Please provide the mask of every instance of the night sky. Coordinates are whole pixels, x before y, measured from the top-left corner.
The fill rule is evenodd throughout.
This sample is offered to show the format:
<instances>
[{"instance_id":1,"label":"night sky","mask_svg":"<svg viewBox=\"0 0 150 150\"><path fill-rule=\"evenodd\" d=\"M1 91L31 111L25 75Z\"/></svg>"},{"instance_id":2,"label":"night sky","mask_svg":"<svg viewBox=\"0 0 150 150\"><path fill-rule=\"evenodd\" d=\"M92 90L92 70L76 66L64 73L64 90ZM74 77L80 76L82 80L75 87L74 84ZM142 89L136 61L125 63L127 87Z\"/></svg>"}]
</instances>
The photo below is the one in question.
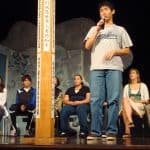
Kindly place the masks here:
<instances>
[{"instance_id":1,"label":"night sky","mask_svg":"<svg viewBox=\"0 0 150 150\"><path fill-rule=\"evenodd\" d=\"M1 4L0 2L0 41L4 39L7 35L10 28L14 23L20 20L25 20L36 24L37 20L37 0L0 0Z\"/></svg>"},{"instance_id":2,"label":"night sky","mask_svg":"<svg viewBox=\"0 0 150 150\"><path fill-rule=\"evenodd\" d=\"M149 53L150 49L150 39L149 35L150 33L149 14L150 9L149 0L111 0L109 1L113 2L116 8L116 14L114 20L115 23L125 27L130 35L134 44L132 48L134 56L134 60L132 66L137 67L140 71L143 82L147 83L150 88L150 78L149 63L150 57ZM1 0L0 9L0 41L5 39L12 24L19 20L24 20L29 21L35 24L37 23L37 0ZM99 20L98 11L98 3L102 0L56 0L56 24L63 22L72 18L85 17L90 18L96 22ZM124 74L125 78L127 75L127 69Z\"/></svg>"}]
</instances>

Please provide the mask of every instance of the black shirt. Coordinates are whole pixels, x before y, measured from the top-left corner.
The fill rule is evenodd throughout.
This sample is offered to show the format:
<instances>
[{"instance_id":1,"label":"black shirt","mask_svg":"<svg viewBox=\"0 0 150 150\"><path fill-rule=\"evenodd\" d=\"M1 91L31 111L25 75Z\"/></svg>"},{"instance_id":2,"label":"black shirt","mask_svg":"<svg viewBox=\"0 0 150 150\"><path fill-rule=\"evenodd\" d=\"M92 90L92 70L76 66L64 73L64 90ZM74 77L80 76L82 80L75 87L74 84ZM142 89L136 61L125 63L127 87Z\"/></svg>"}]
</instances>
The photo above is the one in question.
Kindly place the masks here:
<instances>
[{"instance_id":1,"label":"black shirt","mask_svg":"<svg viewBox=\"0 0 150 150\"><path fill-rule=\"evenodd\" d=\"M81 86L83 87L76 93L75 91L75 87L72 87L67 90L65 94L65 95L69 95L69 100L72 101L80 101L85 99L86 98L86 94L89 93L90 93L90 91L89 87L85 86Z\"/></svg>"},{"instance_id":2,"label":"black shirt","mask_svg":"<svg viewBox=\"0 0 150 150\"><path fill-rule=\"evenodd\" d=\"M61 92L62 92L59 88L55 87L55 101Z\"/></svg>"}]
</instances>

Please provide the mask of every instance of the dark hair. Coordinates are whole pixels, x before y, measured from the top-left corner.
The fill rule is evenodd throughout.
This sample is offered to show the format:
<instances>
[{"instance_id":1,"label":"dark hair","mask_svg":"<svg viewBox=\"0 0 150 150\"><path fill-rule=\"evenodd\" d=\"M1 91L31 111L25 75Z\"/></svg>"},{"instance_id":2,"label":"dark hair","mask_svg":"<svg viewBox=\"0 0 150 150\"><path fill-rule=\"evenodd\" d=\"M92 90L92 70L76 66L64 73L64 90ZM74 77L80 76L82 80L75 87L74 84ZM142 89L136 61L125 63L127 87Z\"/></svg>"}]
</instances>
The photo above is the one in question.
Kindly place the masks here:
<instances>
[{"instance_id":1,"label":"dark hair","mask_svg":"<svg viewBox=\"0 0 150 150\"><path fill-rule=\"evenodd\" d=\"M4 92L3 91L5 87L4 81L3 80L1 76L0 77L0 81L1 79L0 86L0 92Z\"/></svg>"},{"instance_id":2,"label":"dark hair","mask_svg":"<svg viewBox=\"0 0 150 150\"><path fill-rule=\"evenodd\" d=\"M100 3L99 4L99 9L104 6L106 6L110 8L112 10L114 10L115 9L114 4L113 4L109 1L106 0Z\"/></svg>"},{"instance_id":3,"label":"dark hair","mask_svg":"<svg viewBox=\"0 0 150 150\"><path fill-rule=\"evenodd\" d=\"M27 74L25 75L23 75L22 80L23 83L26 79L30 81L31 83L32 81L31 76Z\"/></svg>"},{"instance_id":4,"label":"dark hair","mask_svg":"<svg viewBox=\"0 0 150 150\"><path fill-rule=\"evenodd\" d=\"M58 87L60 85L60 81L58 77L55 76L55 77L57 81L57 83L55 87Z\"/></svg>"},{"instance_id":5,"label":"dark hair","mask_svg":"<svg viewBox=\"0 0 150 150\"><path fill-rule=\"evenodd\" d=\"M75 78L77 76L79 76L82 81L82 83L80 84L84 85L83 81L83 77L79 74L75 74L74 77Z\"/></svg>"}]
</instances>

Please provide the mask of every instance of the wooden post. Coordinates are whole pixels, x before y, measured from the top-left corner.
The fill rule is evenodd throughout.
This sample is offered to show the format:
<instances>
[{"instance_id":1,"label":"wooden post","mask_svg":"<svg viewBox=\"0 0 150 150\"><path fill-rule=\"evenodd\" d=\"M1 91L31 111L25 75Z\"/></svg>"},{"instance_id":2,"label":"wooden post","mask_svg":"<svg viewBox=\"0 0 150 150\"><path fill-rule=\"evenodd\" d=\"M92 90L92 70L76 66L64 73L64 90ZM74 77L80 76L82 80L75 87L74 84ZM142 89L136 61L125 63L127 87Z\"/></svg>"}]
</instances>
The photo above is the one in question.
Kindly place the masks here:
<instances>
[{"instance_id":1,"label":"wooden post","mask_svg":"<svg viewBox=\"0 0 150 150\"><path fill-rule=\"evenodd\" d=\"M53 85L54 63L54 49L55 45L54 40L54 36L55 30L54 32L55 26L55 0L38 0L38 20L37 41L37 93L36 114L36 130L35 137L38 138L49 138L53 137L54 133L54 115L53 94Z\"/></svg>"}]
</instances>

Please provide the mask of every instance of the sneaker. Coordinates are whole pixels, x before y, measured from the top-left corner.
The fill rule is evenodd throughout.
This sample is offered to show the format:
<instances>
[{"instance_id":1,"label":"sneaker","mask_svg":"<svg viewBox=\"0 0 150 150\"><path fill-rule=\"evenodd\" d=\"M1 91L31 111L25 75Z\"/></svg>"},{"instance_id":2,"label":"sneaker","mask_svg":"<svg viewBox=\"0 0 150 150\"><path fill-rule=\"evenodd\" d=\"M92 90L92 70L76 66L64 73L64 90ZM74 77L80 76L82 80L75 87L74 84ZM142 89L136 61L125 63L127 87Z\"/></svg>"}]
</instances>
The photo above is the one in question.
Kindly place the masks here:
<instances>
[{"instance_id":1,"label":"sneaker","mask_svg":"<svg viewBox=\"0 0 150 150\"><path fill-rule=\"evenodd\" d=\"M60 132L60 136L63 137L72 136L76 136L77 134L77 132L73 130L69 130L66 132Z\"/></svg>"},{"instance_id":2,"label":"sneaker","mask_svg":"<svg viewBox=\"0 0 150 150\"><path fill-rule=\"evenodd\" d=\"M31 135L29 130L26 130L25 133L24 137L30 137Z\"/></svg>"},{"instance_id":3,"label":"sneaker","mask_svg":"<svg viewBox=\"0 0 150 150\"><path fill-rule=\"evenodd\" d=\"M106 134L102 134L101 137L103 138L107 138L107 135Z\"/></svg>"},{"instance_id":4,"label":"sneaker","mask_svg":"<svg viewBox=\"0 0 150 150\"><path fill-rule=\"evenodd\" d=\"M117 137L116 134L109 133L109 135L108 133L106 139L109 140L116 140Z\"/></svg>"},{"instance_id":5,"label":"sneaker","mask_svg":"<svg viewBox=\"0 0 150 150\"><path fill-rule=\"evenodd\" d=\"M126 133L121 137L124 138L131 138L131 134L127 133Z\"/></svg>"},{"instance_id":6,"label":"sneaker","mask_svg":"<svg viewBox=\"0 0 150 150\"><path fill-rule=\"evenodd\" d=\"M82 138L86 138L87 136L87 134L83 132L80 132L79 137Z\"/></svg>"},{"instance_id":7,"label":"sneaker","mask_svg":"<svg viewBox=\"0 0 150 150\"><path fill-rule=\"evenodd\" d=\"M87 136L87 140L94 140L101 139L101 137L95 134L92 133Z\"/></svg>"},{"instance_id":8,"label":"sneaker","mask_svg":"<svg viewBox=\"0 0 150 150\"><path fill-rule=\"evenodd\" d=\"M60 135L60 137L66 137L67 135L67 133L63 132L61 132Z\"/></svg>"},{"instance_id":9,"label":"sneaker","mask_svg":"<svg viewBox=\"0 0 150 150\"><path fill-rule=\"evenodd\" d=\"M14 129L10 131L10 136L17 136L17 133L15 129Z\"/></svg>"}]
</instances>

